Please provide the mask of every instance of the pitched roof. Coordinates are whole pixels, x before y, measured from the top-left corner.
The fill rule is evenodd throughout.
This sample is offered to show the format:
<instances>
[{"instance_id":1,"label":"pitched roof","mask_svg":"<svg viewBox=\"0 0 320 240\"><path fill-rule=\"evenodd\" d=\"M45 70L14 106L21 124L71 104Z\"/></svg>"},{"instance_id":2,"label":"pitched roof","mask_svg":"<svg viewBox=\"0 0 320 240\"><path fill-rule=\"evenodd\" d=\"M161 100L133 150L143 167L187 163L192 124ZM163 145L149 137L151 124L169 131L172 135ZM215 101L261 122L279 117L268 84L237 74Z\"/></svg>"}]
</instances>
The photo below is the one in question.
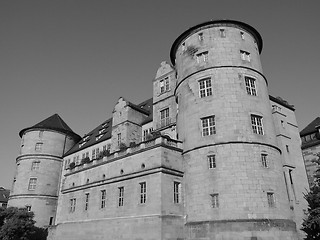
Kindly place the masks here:
<instances>
[{"instance_id":1,"label":"pitched roof","mask_svg":"<svg viewBox=\"0 0 320 240\"><path fill-rule=\"evenodd\" d=\"M31 127L27 128L24 129L19 132L21 138L25 131L35 129L49 129L54 130L68 134L72 135L74 138L78 139L82 138L80 136L73 132L73 131L62 119L58 114L55 114L38 123Z\"/></svg>"},{"instance_id":2,"label":"pitched roof","mask_svg":"<svg viewBox=\"0 0 320 240\"><path fill-rule=\"evenodd\" d=\"M88 133L84 135L82 139L69 150L64 156L67 156L78 151L80 151L86 148L111 138L112 126L112 118L109 118ZM153 99L151 98L137 105L130 102L129 101L129 106L136 110L137 110L147 115L149 116L144 120L142 124L145 124L151 121L152 121L153 109L152 104L153 106Z\"/></svg>"},{"instance_id":3,"label":"pitched roof","mask_svg":"<svg viewBox=\"0 0 320 240\"><path fill-rule=\"evenodd\" d=\"M0 187L0 202L3 203L9 202L8 201L8 199L10 194L10 190L5 189L2 187Z\"/></svg>"},{"instance_id":4,"label":"pitched roof","mask_svg":"<svg viewBox=\"0 0 320 240\"><path fill-rule=\"evenodd\" d=\"M308 135L309 134L317 131L316 127L319 126L320 126L320 117L318 117L315 119L309 124L300 132L300 136Z\"/></svg>"}]
</instances>

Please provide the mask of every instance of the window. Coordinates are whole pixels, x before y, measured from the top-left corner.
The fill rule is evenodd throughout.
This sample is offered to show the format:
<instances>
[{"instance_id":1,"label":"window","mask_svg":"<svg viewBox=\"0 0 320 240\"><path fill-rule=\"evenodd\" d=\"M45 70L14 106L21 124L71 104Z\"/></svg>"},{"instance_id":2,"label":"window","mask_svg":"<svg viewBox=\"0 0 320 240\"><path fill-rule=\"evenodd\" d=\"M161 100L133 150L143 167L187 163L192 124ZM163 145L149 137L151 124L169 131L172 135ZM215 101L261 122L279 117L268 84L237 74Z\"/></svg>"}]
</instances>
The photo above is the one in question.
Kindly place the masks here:
<instances>
[{"instance_id":1,"label":"window","mask_svg":"<svg viewBox=\"0 0 320 240\"><path fill-rule=\"evenodd\" d=\"M220 29L220 37L225 38L226 36L225 29Z\"/></svg>"},{"instance_id":2,"label":"window","mask_svg":"<svg viewBox=\"0 0 320 240\"><path fill-rule=\"evenodd\" d=\"M267 154L261 154L261 159L262 167L267 168L268 168Z\"/></svg>"},{"instance_id":3,"label":"window","mask_svg":"<svg viewBox=\"0 0 320 240\"><path fill-rule=\"evenodd\" d=\"M275 207L275 202L274 193L270 192L268 192L267 195L268 206L271 207Z\"/></svg>"},{"instance_id":4,"label":"window","mask_svg":"<svg viewBox=\"0 0 320 240\"><path fill-rule=\"evenodd\" d=\"M181 183L179 182L174 182L174 188L173 195L174 203L180 203L181 199L180 201L181 191Z\"/></svg>"},{"instance_id":5,"label":"window","mask_svg":"<svg viewBox=\"0 0 320 240\"><path fill-rule=\"evenodd\" d=\"M204 40L203 33L199 33L198 36L199 41L202 42Z\"/></svg>"},{"instance_id":6,"label":"window","mask_svg":"<svg viewBox=\"0 0 320 240\"><path fill-rule=\"evenodd\" d=\"M252 125L253 133L263 135L263 131L262 118L261 116L253 115L251 115L251 123Z\"/></svg>"},{"instance_id":7,"label":"window","mask_svg":"<svg viewBox=\"0 0 320 240\"><path fill-rule=\"evenodd\" d=\"M96 158L96 150L94 148L92 151L92 160Z\"/></svg>"},{"instance_id":8,"label":"window","mask_svg":"<svg viewBox=\"0 0 320 240\"><path fill-rule=\"evenodd\" d=\"M245 83L247 94L255 96L257 95L256 90L255 79L247 76L245 76Z\"/></svg>"},{"instance_id":9,"label":"window","mask_svg":"<svg viewBox=\"0 0 320 240\"><path fill-rule=\"evenodd\" d=\"M97 141L102 138L104 134L101 134L96 137L96 141Z\"/></svg>"},{"instance_id":10,"label":"window","mask_svg":"<svg viewBox=\"0 0 320 240\"><path fill-rule=\"evenodd\" d=\"M28 212L31 212L31 207L32 209L31 205L27 205L26 208Z\"/></svg>"},{"instance_id":11,"label":"window","mask_svg":"<svg viewBox=\"0 0 320 240\"><path fill-rule=\"evenodd\" d=\"M209 61L208 60L208 51L207 51L200 53L196 54L196 58L198 63L205 62Z\"/></svg>"},{"instance_id":12,"label":"window","mask_svg":"<svg viewBox=\"0 0 320 240\"><path fill-rule=\"evenodd\" d=\"M96 158L100 157L99 156L99 148L96 148Z\"/></svg>"},{"instance_id":13,"label":"window","mask_svg":"<svg viewBox=\"0 0 320 240\"><path fill-rule=\"evenodd\" d=\"M120 146L121 142L121 133L118 133L117 136L117 142L118 148Z\"/></svg>"},{"instance_id":14,"label":"window","mask_svg":"<svg viewBox=\"0 0 320 240\"><path fill-rule=\"evenodd\" d=\"M200 98L208 96L211 96L212 95L212 91L211 78L204 78L206 79L199 80L199 84Z\"/></svg>"},{"instance_id":15,"label":"window","mask_svg":"<svg viewBox=\"0 0 320 240\"><path fill-rule=\"evenodd\" d=\"M119 190L119 194L118 205L119 207L124 205L124 187L120 187L118 188Z\"/></svg>"},{"instance_id":16,"label":"window","mask_svg":"<svg viewBox=\"0 0 320 240\"><path fill-rule=\"evenodd\" d=\"M216 194L211 194L211 200L212 208L218 208L219 206L219 194L215 193Z\"/></svg>"},{"instance_id":17,"label":"window","mask_svg":"<svg viewBox=\"0 0 320 240\"><path fill-rule=\"evenodd\" d=\"M85 206L84 210L87 211L89 207L89 195L90 197L89 193L86 193L85 196Z\"/></svg>"},{"instance_id":18,"label":"window","mask_svg":"<svg viewBox=\"0 0 320 240\"><path fill-rule=\"evenodd\" d=\"M53 223L53 217L50 217L49 221L49 225L52 225Z\"/></svg>"},{"instance_id":19,"label":"window","mask_svg":"<svg viewBox=\"0 0 320 240\"><path fill-rule=\"evenodd\" d=\"M209 166L209 169L213 169L216 168L216 164L215 155L211 155L207 157Z\"/></svg>"},{"instance_id":20,"label":"window","mask_svg":"<svg viewBox=\"0 0 320 240\"><path fill-rule=\"evenodd\" d=\"M103 147L103 152L107 150L107 146L105 144Z\"/></svg>"},{"instance_id":21,"label":"window","mask_svg":"<svg viewBox=\"0 0 320 240\"><path fill-rule=\"evenodd\" d=\"M250 53L242 50L240 50L241 59L245 61L251 62L250 61Z\"/></svg>"},{"instance_id":22,"label":"window","mask_svg":"<svg viewBox=\"0 0 320 240\"><path fill-rule=\"evenodd\" d=\"M170 86L169 83L170 83L169 81L169 77L167 77L161 80L160 81L160 93L165 93L163 92L169 91Z\"/></svg>"},{"instance_id":23,"label":"window","mask_svg":"<svg viewBox=\"0 0 320 240\"><path fill-rule=\"evenodd\" d=\"M69 211L72 213L73 212L75 212L76 202L76 198L72 198L71 200L70 198L70 207Z\"/></svg>"},{"instance_id":24,"label":"window","mask_svg":"<svg viewBox=\"0 0 320 240\"><path fill-rule=\"evenodd\" d=\"M30 178L29 181L28 190L35 190L36 189L37 179L38 178Z\"/></svg>"},{"instance_id":25,"label":"window","mask_svg":"<svg viewBox=\"0 0 320 240\"><path fill-rule=\"evenodd\" d=\"M149 134L151 134L151 133L153 130L152 126L151 128L147 129L143 131L143 141L146 141Z\"/></svg>"},{"instance_id":26,"label":"window","mask_svg":"<svg viewBox=\"0 0 320 240\"><path fill-rule=\"evenodd\" d=\"M202 125L202 136L206 136L216 134L215 123L215 118L214 116L210 116L210 117L203 118L201 119Z\"/></svg>"},{"instance_id":27,"label":"window","mask_svg":"<svg viewBox=\"0 0 320 240\"><path fill-rule=\"evenodd\" d=\"M39 132L39 138L42 138L43 136L43 132L45 131L41 130Z\"/></svg>"},{"instance_id":28,"label":"window","mask_svg":"<svg viewBox=\"0 0 320 240\"><path fill-rule=\"evenodd\" d=\"M32 162L31 170L33 171L34 170L38 170L39 169L40 161L36 161Z\"/></svg>"},{"instance_id":29,"label":"window","mask_svg":"<svg viewBox=\"0 0 320 240\"><path fill-rule=\"evenodd\" d=\"M169 113L169 108L167 108L165 109L160 111L160 126L163 127L164 127L170 124Z\"/></svg>"},{"instance_id":30,"label":"window","mask_svg":"<svg viewBox=\"0 0 320 240\"><path fill-rule=\"evenodd\" d=\"M42 147L43 143L36 143L35 147L35 151L39 151L38 152L42 150Z\"/></svg>"},{"instance_id":31,"label":"window","mask_svg":"<svg viewBox=\"0 0 320 240\"><path fill-rule=\"evenodd\" d=\"M89 158L89 152L86 152L86 157Z\"/></svg>"},{"instance_id":32,"label":"window","mask_svg":"<svg viewBox=\"0 0 320 240\"><path fill-rule=\"evenodd\" d=\"M286 145L286 150L289 154L289 147L290 146Z\"/></svg>"},{"instance_id":33,"label":"window","mask_svg":"<svg viewBox=\"0 0 320 240\"><path fill-rule=\"evenodd\" d=\"M246 39L245 38L244 35L244 32L240 31L240 35L242 40Z\"/></svg>"},{"instance_id":34,"label":"window","mask_svg":"<svg viewBox=\"0 0 320 240\"><path fill-rule=\"evenodd\" d=\"M289 171L289 176L291 188L295 199L297 201L295 190L293 182L293 179L292 174L293 170L291 168Z\"/></svg>"},{"instance_id":35,"label":"window","mask_svg":"<svg viewBox=\"0 0 320 240\"><path fill-rule=\"evenodd\" d=\"M146 182L142 182L138 184L140 184L140 204L142 204L146 203Z\"/></svg>"},{"instance_id":36,"label":"window","mask_svg":"<svg viewBox=\"0 0 320 240\"><path fill-rule=\"evenodd\" d=\"M85 157L85 153L82 154L82 159L86 158Z\"/></svg>"},{"instance_id":37,"label":"window","mask_svg":"<svg viewBox=\"0 0 320 240\"><path fill-rule=\"evenodd\" d=\"M106 190L101 190L101 203L100 207L103 208L105 208L106 204Z\"/></svg>"}]
</instances>

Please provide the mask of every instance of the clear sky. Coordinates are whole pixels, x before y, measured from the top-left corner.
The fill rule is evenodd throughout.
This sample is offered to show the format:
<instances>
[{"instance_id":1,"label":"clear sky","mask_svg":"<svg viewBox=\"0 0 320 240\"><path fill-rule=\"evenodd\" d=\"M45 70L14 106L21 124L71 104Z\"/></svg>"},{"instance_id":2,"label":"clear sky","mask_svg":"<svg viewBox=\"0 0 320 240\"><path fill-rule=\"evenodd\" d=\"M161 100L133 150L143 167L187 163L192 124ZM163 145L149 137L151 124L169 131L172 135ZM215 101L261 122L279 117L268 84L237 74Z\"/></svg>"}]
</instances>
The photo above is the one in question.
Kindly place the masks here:
<instances>
[{"instance_id":1,"label":"clear sky","mask_svg":"<svg viewBox=\"0 0 320 240\"><path fill-rule=\"evenodd\" d=\"M320 114L319 76L320 60L319 1L308 0L304 1L289 0L273 1L237 1L204 1L172 0L168 1L136 0L99 1L95 0L71 0L7 1L1 0L0 5L0 134L0 186L11 188L15 167L15 160L19 153L20 139L18 134L21 129L32 126L55 113L59 114L70 127L81 136L111 116L112 108L121 95L136 104L152 97L152 81L162 60L169 61L169 51L173 42L182 32L199 23L212 19L231 19L245 22L257 29L265 40L261 56L264 73L268 80L270 95L280 96L296 106L296 114L300 130Z\"/></svg>"}]
</instances>

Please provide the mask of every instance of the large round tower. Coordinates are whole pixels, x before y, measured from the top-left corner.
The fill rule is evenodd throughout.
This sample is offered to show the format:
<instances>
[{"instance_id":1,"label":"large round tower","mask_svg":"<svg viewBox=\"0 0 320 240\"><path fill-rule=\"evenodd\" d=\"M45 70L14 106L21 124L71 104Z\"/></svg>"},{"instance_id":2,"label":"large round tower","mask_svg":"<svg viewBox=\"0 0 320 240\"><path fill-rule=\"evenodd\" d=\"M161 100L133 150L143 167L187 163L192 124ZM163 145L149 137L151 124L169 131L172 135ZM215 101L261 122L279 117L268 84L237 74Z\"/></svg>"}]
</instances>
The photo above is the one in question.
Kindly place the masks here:
<instances>
[{"instance_id":1,"label":"large round tower","mask_svg":"<svg viewBox=\"0 0 320 240\"><path fill-rule=\"evenodd\" d=\"M21 138L21 149L20 154L16 160L17 167L13 185L8 204L9 206L22 207L27 207L27 209L35 213L36 225L41 227L49 225L53 223L55 214L58 195L58 188L60 175L63 162L62 156L67 151L81 138L71 130L65 122L56 114L31 127L21 130L19 134Z\"/></svg>"},{"instance_id":2,"label":"large round tower","mask_svg":"<svg viewBox=\"0 0 320 240\"><path fill-rule=\"evenodd\" d=\"M287 198L280 156L282 151L278 148L267 87L267 80L263 74L260 59L260 55L262 48L262 39L260 35L253 27L241 22L230 20L212 20L193 27L181 34L173 44L170 55L172 63L176 66L178 80L175 93L179 108L177 122L178 139L184 142L183 152L185 167L185 206L187 234L187 239L297 239L295 223L290 219L290 209Z\"/></svg>"}]
</instances>

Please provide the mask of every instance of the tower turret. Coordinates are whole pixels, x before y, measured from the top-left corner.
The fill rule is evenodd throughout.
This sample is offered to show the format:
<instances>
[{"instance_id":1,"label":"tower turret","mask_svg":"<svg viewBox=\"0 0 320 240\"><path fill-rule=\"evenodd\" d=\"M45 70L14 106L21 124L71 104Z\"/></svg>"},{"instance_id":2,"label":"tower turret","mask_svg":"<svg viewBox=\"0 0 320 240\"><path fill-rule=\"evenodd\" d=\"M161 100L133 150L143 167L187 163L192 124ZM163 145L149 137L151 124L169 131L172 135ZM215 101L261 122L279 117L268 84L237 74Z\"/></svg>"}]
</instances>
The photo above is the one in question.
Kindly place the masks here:
<instances>
[{"instance_id":1,"label":"tower turret","mask_svg":"<svg viewBox=\"0 0 320 240\"><path fill-rule=\"evenodd\" d=\"M241 22L230 20L213 20L195 26L181 34L174 43L171 49L171 60L177 71L177 84L175 93L179 108L177 123L178 138L184 142L183 153L185 167L185 202L186 224L189 239L297 239L295 224L290 217L290 207L288 203L281 161L281 151L278 147L272 116L267 86L267 80L263 74L260 59L260 54L262 50L262 39L260 35L253 27Z\"/></svg>"},{"instance_id":2,"label":"tower turret","mask_svg":"<svg viewBox=\"0 0 320 240\"><path fill-rule=\"evenodd\" d=\"M19 134L21 138L21 147L20 154L16 160L17 166L11 193L10 194L8 205L18 207L25 207L35 213L36 226L44 226L52 224L54 219L58 195L58 188L63 160L62 155L69 150L76 142L80 140L80 136L73 132L66 123L62 120L58 114L55 114L31 127L21 130Z\"/></svg>"}]
</instances>

